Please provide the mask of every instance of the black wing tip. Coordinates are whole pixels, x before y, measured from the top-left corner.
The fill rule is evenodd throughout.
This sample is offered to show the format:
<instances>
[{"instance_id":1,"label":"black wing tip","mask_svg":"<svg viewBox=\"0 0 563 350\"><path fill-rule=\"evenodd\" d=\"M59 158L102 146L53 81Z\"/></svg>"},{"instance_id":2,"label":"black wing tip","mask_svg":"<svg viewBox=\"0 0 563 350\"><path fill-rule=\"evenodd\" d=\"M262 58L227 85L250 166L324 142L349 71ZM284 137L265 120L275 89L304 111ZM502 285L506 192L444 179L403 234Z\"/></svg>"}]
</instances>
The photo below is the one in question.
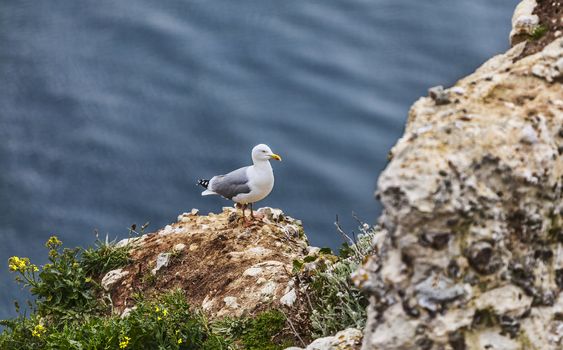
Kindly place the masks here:
<instances>
[{"instance_id":1,"label":"black wing tip","mask_svg":"<svg viewBox=\"0 0 563 350\"><path fill-rule=\"evenodd\" d=\"M207 189L209 184L209 181L211 180L205 179L199 179L197 184Z\"/></svg>"}]
</instances>

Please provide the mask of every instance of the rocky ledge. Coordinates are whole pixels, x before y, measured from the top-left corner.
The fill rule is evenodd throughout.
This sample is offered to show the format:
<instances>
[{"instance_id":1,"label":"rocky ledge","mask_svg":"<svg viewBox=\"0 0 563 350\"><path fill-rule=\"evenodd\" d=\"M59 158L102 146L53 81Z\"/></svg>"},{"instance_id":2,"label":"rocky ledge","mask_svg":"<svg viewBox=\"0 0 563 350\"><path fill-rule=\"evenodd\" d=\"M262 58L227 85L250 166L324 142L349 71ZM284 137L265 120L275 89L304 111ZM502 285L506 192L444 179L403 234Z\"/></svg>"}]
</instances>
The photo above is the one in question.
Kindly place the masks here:
<instances>
[{"instance_id":1,"label":"rocky ledge","mask_svg":"<svg viewBox=\"0 0 563 350\"><path fill-rule=\"evenodd\" d=\"M195 209L178 217L178 221L156 232L124 240L116 245L130 247L130 263L125 267L108 272L103 278L101 283L111 300L115 312L125 315L135 306L134 295L140 293L146 296L154 296L165 291L180 289L184 291L191 306L203 309L210 318L251 316L267 309L291 308L295 302L296 296L291 275L293 261L306 257L308 246L300 221L285 215L279 210L264 207L255 214L260 217L249 224L243 222L234 208L224 208L221 213L202 216Z\"/></svg>"},{"instance_id":2,"label":"rocky ledge","mask_svg":"<svg viewBox=\"0 0 563 350\"><path fill-rule=\"evenodd\" d=\"M353 279L371 296L362 349L470 349L531 349L554 350L563 348L563 87L563 40L560 36L561 2L524 1L515 16L514 47L504 54L494 57L475 72L448 89L438 87L430 90L429 97L419 99L411 109L405 133L392 150L390 163L379 178L377 194L385 208L379 222L382 228L373 243L378 254L371 256L355 274ZM540 41L539 34L552 39Z\"/></svg>"}]
</instances>

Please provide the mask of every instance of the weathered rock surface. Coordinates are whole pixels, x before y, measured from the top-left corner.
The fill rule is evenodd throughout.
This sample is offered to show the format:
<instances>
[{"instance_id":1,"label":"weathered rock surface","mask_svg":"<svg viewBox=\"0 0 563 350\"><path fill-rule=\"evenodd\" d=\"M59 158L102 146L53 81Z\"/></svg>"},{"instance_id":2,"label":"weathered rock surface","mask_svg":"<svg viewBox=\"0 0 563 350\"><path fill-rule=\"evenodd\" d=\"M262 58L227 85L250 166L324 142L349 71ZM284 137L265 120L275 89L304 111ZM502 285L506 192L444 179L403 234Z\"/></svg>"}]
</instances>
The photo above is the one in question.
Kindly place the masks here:
<instances>
[{"instance_id":1,"label":"weathered rock surface","mask_svg":"<svg viewBox=\"0 0 563 350\"><path fill-rule=\"evenodd\" d=\"M101 284L104 290L108 291L118 282L124 277L128 275L130 273L127 271L122 270L124 269L116 269L110 271L106 273L101 282Z\"/></svg>"},{"instance_id":2,"label":"weathered rock surface","mask_svg":"<svg viewBox=\"0 0 563 350\"><path fill-rule=\"evenodd\" d=\"M132 263L121 269L109 272L103 279L102 285L109 292L115 311L121 313L134 307L133 294L140 292L149 296L165 291L179 288L185 291L186 296L191 305L201 308L212 318L230 316L234 317L253 314L272 308L290 308L296 301L297 295L291 293L294 284L291 274L293 260L306 257L308 245L300 222L284 215L279 209L263 208L258 211L259 217L249 225L241 221L234 208L224 208L223 213L200 216L197 211L180 215L178 221L156 232L124 241L120 245L128 244L131 248Z\"/></svg>"},{"instance_id":3,"label":"weathered rock surface","mask_svg":"<svg viewBox=\"0 0 563 350\"><path fill-rule=\"evenodd\" d=\"M359 329L349 328L339 332L333 336L321 338L317 339L310 344L305 348L293 347L285 349L287 350L359 350L361 345L362 333Z\"/></svg>"},{"instance_id":4,"label":"weathered rock surface","mask_svg":"<svg viewBox=\"0 0 563 350\"><path fill-rule=\"evenodd\" d=\"M563 36L563 8L561 0L525 0L520 3L516 9L512 20L513 26L510 37L511 44L513 45L525 41L526 43L525 48L519 58L527 56L541 51L546 45Z\"/></svg>"},{"instance_id":5,"label":"weathered rock surface","mask_svg":"<svg viewBox=\"0 0 563 350\"><path fill-rule=\"evenodd\" d=\"M536 0L525 0L517 5L512 18L512 29L510 33L510 41L511 45L515 45L528 39L540 25L539 16L533 13L537 4Z\"/></svg>"},{"instance_id":6,"label":"weathered rock surface","mask_svg":"<svg viewBox=\"0 0 563 350\"><path fill-rule=\"evenodd\" d=\"M493 58L471 75L461 80L451 89L431 91L432 96L418 100L411 109L405 133L392 150L390 163L379 178L377 195L385 208L380 220L383 230L374 242L379 254L370 258L354 276L354 280L370 295L371 304L362 349L469 349L563 349L563 199L563 95L562 80L563 38L553 41L536 54L521 57L526 42L520 43L504 54Z\"/></svg>"}]
</instances>

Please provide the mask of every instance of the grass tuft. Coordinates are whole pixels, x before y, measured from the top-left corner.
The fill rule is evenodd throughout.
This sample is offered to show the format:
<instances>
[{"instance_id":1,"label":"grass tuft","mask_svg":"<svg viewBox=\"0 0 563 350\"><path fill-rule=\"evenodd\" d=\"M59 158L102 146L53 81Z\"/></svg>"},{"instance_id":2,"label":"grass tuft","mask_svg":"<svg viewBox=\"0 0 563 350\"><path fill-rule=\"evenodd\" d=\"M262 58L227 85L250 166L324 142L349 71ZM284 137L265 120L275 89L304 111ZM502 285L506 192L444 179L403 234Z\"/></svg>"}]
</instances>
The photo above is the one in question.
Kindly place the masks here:
<instances>
[{"instance_id":1,"label":"grass tuft","mask_svg":"<svg viewBox=\"0 0 563 350\"><path fill-rule=\"evenodd\" d=\"M286 318L284 314L277 310L273 310L262 313L257 317L248 321L242 332L241 338L244 349L253 350L280 350L290 346L292 344L277 344L273 342L275 338L285 327Z\"/></svg>"},{"instance_id":2,"label":"grass tuft","mask_svg":"<svg viewBox=\"0 0 563 350\"><path fill-rule=\"evenodd\" d=\"M548 27L542 24L539 24L530 35L533 40L538 40L544 36L547 32L548 31Z\"/></svg>"},{"instance_id":3,"label":"grass tuft","mask_svg":"<svg viewBox=\"0 0 563 350\"><path fill-rule=\"evenodd\" d=\"M116 241L109 242L106 237L106 241L102 241L98 239L93 247L86 248L82 253L82 264L85 270L85 272L92 276L100 276L110 271L127 265L130 261L130 256L129 252L131 247L127 245L119 247L116 246Z\"/></svg>"}]
</instances>

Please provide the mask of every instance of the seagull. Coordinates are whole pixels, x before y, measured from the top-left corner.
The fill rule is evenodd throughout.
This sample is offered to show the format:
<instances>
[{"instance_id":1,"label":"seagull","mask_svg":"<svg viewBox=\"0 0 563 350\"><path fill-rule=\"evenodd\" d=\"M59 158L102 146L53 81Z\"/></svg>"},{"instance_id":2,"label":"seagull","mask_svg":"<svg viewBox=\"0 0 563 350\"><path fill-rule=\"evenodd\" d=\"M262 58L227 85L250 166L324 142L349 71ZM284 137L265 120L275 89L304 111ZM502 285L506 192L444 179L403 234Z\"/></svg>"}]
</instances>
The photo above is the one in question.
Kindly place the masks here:
<instances>
[{"instance_id":1,"label":"seagull","mask_svg":"<svg viewBox=\"0 0 563 350\"><path fill-rule=\"evenodd\" d=\"M198 180L198 184L206 189L202 192L202 196L213 195L219 195L225 198L233 201L242 207L243 213L243 220L246 220L245 213L246 208L250 205L251 217L254 218L252 204L261 200L268 196L272 190L274 185L274 177L272 168L269 160L274 159L281 162L281 157L273 152L266 144L259 144L254 147L251 153L253 165L240 168L227 174L214 176L210 179L202 179Z\"/></svg>"}]
</instances>

